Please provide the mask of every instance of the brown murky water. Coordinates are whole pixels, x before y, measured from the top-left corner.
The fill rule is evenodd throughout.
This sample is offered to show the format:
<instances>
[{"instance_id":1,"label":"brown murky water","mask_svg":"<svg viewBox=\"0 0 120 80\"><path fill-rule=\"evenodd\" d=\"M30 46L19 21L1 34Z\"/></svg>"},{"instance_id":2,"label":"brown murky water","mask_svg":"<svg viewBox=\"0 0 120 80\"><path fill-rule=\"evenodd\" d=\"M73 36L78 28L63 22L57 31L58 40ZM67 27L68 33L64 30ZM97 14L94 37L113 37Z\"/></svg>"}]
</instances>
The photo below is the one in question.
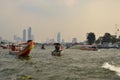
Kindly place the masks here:
<instances>
[{"instance_id":1,"label":"brown murky water","mask_svg":"<svg viewBox=\"0 0 120 80\"><path fill-rule=\"evenodd\" d=\"M23 60L17 59L15 55L11 55L9 54L9 50L6 50L0 49L0 80L120 80L120 77L116 75L117 74L113 71L108 70L101 67L102 66L104 62L108 62L117 66L120 66L120 49L111 49L95 51L84 51L77 49L68 49L64 50L64 55L60 57L55 56L51 56L51 50L52 52L53 48L48 46L46 50L41 50L40 47L35 47L30 54L31 58L30 60Z\"/></svg>"}]
</instances>

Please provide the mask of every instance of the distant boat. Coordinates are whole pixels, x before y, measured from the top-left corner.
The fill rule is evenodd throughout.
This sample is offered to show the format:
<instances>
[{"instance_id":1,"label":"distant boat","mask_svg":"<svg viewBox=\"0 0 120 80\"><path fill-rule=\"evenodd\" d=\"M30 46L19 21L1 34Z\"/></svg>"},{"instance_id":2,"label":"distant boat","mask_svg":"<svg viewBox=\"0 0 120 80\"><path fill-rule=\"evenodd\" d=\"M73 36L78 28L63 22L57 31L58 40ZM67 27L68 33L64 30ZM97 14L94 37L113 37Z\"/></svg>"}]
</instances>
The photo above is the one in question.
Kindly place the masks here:
<instances>
[{"instance_id":1,"label":"distant boat","mask_svg":"<svg viewBox=\"0 0 120 80\"><path fill-rule=\"evenodd\" d=\"M2 47L4 49L9 49L9 45L7 44L1 44L0 47Z\"/></svg>"},{"instance_id":2,"label":"distant boat","mask_svg":"<svg viewBox=\"0 0 120 80\"><path fill-rule=\"evenodd\" d=\"M9 49L9 42L4 40L2 42L1 40L0 47L2 47L4 49Z\"/></svg>"},{"instance_id":3,"label":"distant boat","mask_svg":"<svg viewBox=\"0 0 120 80\"><path fill-rule=\"evenodd\" d=\"M80 50L84 50L93 51L97 51L98 50L96 46L94 45L80 45Z\"/></svg>"}]
</instances>

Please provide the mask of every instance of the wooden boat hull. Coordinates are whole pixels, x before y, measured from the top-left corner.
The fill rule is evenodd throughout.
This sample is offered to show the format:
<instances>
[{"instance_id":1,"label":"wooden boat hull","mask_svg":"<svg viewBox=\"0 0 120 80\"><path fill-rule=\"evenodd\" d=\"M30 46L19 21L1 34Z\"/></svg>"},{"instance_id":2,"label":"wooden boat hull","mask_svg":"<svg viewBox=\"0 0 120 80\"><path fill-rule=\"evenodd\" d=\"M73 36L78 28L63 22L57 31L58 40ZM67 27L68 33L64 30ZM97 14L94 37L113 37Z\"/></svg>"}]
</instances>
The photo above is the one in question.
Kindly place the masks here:
<instances>
[{"instance_id":1,"label":"wooden boat hull","mask_svg":"<svg viewBox=\"0 0 120 80\"><path fill-rule=\"evenodd\" d=\"M93 51L97 51L98 49L96 46L92 45L81 45L80 48L80 50L84 50Z\"/></svg>"},{"instance_id":2,"label":"wooden boat hull","mask_svg":"<svg viewBox=\"0 0 120 80\"><path fill-rule=\"evenodd\" d=\"M84 50L93 51L97 51L99 49L93 48L80 48L80 50Z\"/></svg>"},{"instance_id":3,"label":"wooden boat hull","mask_svg":"<svg viewBox=\"0 0 120 80\"><path fill-rule=\"evenodd\" d=\"M24 55L26 56L18 56L19 59L24 60L29 60L31 57L28 55ZM15 51L9 51L9 54L12 55L17 55L21 52Z\"/></svg>"},{"instance_id":4,"label":"wooden boat hull","mask_svg":"<svg viewBox=\"0 0 120 80\"><path fill-rule=\"evenodd\" d=\"M9 51L9 54L14 55L18 55L19 53L19 51Z\"/></svg>"},{"instance_id":5,"label":"wooden boat hull","mask_svg":"<svg viewBox=\"0 0 120 80\"><path fill-rule=\"evenodd\" d=\"M0 46L1 47L4 49L9 49L9 47L7 46Z\"/></svg>"},{"instance_id":6,"label":"wooden boat hull","mask_svg":"<svg viewBox=\"0 0 120 80\"><path fill-rule=\"evenodd\" d=\"M63 55L63 51L55 52L57 51L52 51L52 56L62 56Z\"/></svg>"}]
</instances>

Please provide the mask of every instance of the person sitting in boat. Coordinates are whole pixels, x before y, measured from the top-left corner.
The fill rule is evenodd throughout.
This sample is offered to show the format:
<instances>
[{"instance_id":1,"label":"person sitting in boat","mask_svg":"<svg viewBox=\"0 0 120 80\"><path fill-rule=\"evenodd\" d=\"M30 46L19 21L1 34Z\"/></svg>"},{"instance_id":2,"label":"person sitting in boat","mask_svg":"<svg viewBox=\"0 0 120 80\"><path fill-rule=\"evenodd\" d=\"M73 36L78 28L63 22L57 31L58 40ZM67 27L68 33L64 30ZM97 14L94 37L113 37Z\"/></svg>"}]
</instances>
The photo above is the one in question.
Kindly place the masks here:
<instances>
[{"instance_id":1,"label":"person sitting in boat","mask_svg":"<svg viewBox=\"0 0 120 80\"><path fill-rule=\"evenodd\" d=\"M45 49L44 43L43 45L42 43L41 49Z\"/></svg>"},{"instance_id":2,"label":"person sitting in boat","mask_svg":"<svg viewBox=\"0 0 120 80\"><path fill-rule=\"evenodd\" d=\"M18 55L18 57L22 57L29 56L29 54L34 45L34 42L32 40L28 40L27 43L18 44L21 45L26 45L26 46L23 50L22 49Z\"/></svg>"},{"instance_id":3,"label":"person sitting in boat","mask_svg":"<svg viewBox=\"0 0 120 80\"><path fill-rule=\"evenodd\" d=\"M12 51L16 51L16 48L14 44L12 44L11 49Z\"/></svg>"},{"instance_id":4,"label":"person sitting in boat","mask_svg":"<svg viewBox=\"0 0 120 80\"><path fill-rule=\"evenodd\" d=\"M60 43L60 51L64 51L62 50L64 49L62 45Z\"/></svg>"},{"instance_id":5,"label":"person sitting in boat","mask_svg":"<svg viewBox=\"0 0 120 80\"><path fill-rule=\"evenodd\" d=\"M18 49L18 48L13 42L11 46L11 51L19 51L21 49Z\"/></svg>"},{"instance_id":6,"label":"person sitting in boat","mask_svg":"<svg viewBox=\"0 0 120 80\"><path fill-rule=\"evenodd\" d=\"M61 44L60 43L56 43L54 44L55 46L55 50L53 51L59 52L63 50L63 48Z\"/></svg>"}]
</instances>

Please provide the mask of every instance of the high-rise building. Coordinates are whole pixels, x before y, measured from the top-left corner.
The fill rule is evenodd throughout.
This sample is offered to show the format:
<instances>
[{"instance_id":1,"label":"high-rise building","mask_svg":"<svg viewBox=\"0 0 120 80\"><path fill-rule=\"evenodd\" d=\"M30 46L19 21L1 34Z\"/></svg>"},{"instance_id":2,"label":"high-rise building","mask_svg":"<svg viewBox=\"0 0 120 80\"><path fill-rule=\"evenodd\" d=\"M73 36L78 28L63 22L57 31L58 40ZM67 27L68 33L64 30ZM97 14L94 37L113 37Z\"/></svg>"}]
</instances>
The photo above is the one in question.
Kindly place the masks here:
<instances>
[{"instance_id":1,"label":"high-rise building","mask_svg":"<svg viewBox=\"0 0 120 80\"><path fill-rule=\"evenodd\" d=\"M31 40L32 38L32 30L30 26L28 29L28 40Z\"/></svg>"},{"instance_id":2,"label":"high-rise building","mask_svg":"<svg viewBox=\"0 0 120 80\"><path fill-rule=\"evenodd\" d=\"M60 32L58 32L57 37L57 42L60 43L61 43L61 36Z\"/></svg>"},{"instance_id":3,"label":"high-rise building","mask_svg":"<svg viewBox=\"0 0 120 80\"><path fill-rule=\"evenodd\" d=\"M34 40L34 35L31 35L31 40Z\"/></svg>"},{"instance_id":4,"label":"high-rise building","mask_svg":"<svg viewBox=\"0 0 120 80\"><path fill-rule=\"evenodd\" d=\"M77 43L77 38L72 38L72 43Z\"/></svg>"},{"instance_id":5,"label":"high-rise building","mask_svg":"<svg viewBox=\"0 0 120 80\"><path fill-rule=\"evenodd\" d=\"M26 42L26 30L24 28L23 33L23 42Z\"/></svg>"}]
</instances>

